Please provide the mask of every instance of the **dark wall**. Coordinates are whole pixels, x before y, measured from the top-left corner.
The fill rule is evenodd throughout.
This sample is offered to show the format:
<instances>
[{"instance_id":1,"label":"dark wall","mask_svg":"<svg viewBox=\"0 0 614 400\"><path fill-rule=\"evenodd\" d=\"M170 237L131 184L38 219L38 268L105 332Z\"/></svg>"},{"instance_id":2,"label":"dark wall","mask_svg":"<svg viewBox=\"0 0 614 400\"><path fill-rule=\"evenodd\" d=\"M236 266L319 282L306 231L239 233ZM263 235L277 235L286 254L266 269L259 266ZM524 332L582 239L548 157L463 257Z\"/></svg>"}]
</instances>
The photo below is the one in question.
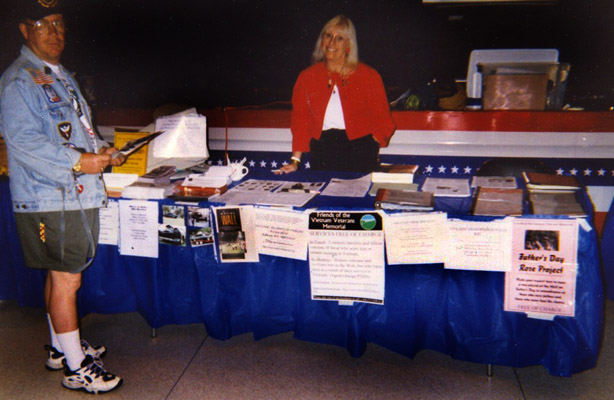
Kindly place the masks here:
<instances>
[{"instance_id":1,"label":"dark wall","mask_svg":"<svg viewBox=\"0 0 614 400\"><path fill-rule=\"evenodd\" d=\"M465 78L469 52L476 48L559 48L561 60L572 64L567 98L575 105L604 110L613 104L614 30L614 7L609 0L560 0L555 6L499 6L439 7L423 5L420 0L285 0L252 1L240 0L176 0L170 1L72 0L73 7L68 19L69 33L63 63L94 86L97 106L153 107L168 103L179 103L203 107L256 105L290 100L293 83L301 69L308 66L316 37L325 22L339 12L348 15L356 25L361 60L376 68L382 75L391 99L406 89L423 85L434 76L450 75L456 78ZM7 68L19 50L20 36L11 14L11 1L1 0L0 67Z\"/></svg>"}]
</instances>

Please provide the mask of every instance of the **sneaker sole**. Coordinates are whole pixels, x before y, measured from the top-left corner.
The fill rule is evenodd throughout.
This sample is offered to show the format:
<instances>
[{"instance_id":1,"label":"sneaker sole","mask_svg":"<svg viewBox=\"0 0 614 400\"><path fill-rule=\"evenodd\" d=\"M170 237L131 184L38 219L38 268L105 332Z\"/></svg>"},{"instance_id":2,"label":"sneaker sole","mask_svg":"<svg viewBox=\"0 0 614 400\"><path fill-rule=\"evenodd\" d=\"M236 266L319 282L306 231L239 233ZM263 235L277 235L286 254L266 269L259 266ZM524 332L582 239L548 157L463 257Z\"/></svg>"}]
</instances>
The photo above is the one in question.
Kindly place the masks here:
<instances>
[{"instance_id":1,"label":"sneaker sole","mask_svg":"<svg viewBox=\"0 0 614 400\"><path fill-rule=\"evenodd\" d=\"M73 388L65 385L62 381L62 386L67 389L75 391L82 391L89 394L103 394L111 392L119 388L123 383L123 378L120 378L120 380L117 385L110 389L106 390L91 391L84 387L77 387Z\"/></svg>"}]
</instances>

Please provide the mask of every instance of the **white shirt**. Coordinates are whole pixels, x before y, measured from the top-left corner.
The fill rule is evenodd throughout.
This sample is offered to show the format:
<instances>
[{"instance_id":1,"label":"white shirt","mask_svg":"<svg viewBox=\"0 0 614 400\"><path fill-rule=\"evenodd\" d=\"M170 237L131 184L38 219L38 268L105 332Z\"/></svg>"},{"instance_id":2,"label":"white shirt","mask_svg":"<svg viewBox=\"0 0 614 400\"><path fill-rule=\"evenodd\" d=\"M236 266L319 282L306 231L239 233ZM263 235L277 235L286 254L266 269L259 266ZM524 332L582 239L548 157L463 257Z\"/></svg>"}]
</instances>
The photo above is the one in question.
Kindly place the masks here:
<instances>
[{"instance_id":1,"label":"white shirt","mask_svg":"<svg viewBox=\"0 0 614 400\"><path fill-rule=\"evenodd\" d=\"M336 129L345 130L345 125L342 105L341 102L337 85L334 85L332 93L327 106L324 118L322 130Z\"/></svg>"}]
</instances>

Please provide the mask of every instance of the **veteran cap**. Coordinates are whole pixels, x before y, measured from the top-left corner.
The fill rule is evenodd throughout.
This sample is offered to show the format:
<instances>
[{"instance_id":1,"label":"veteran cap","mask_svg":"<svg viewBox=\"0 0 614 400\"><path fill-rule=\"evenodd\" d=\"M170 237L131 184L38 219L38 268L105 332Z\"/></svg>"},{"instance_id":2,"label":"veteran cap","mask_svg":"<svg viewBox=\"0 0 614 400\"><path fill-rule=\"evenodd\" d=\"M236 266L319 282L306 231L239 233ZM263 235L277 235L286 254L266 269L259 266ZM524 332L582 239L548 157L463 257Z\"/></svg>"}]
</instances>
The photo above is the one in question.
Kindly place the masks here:
<instances>
[{"instance_id":1,"label":"veteran cap","mask_svg":"<svg viewBox=\"0 0 614 400\"><path fill-rule=\"evenodd\" d=\"M49 15L58 14L63 14L65 10L64 9L63 4L66 0L20 0L17 7L20 9L19 13L21 20L28 19L35 21L39 20Z\"/></svg>"}]
</instances>

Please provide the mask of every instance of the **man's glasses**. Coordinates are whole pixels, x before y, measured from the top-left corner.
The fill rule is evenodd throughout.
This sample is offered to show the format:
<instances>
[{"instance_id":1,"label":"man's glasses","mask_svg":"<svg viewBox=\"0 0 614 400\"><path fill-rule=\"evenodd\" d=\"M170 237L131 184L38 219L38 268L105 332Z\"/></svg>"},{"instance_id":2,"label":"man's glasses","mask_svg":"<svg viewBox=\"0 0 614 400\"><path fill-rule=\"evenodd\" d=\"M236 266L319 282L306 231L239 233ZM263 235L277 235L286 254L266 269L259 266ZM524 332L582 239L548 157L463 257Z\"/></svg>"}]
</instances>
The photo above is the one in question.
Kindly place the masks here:
<instances>
[{"instance_id":1,"label":"man's glasses","mask_svg":"<svg viewBox=\"0 0 614 400\"><path fill-rule=\"evenodd\" d=\"M66 31L66 27L64 21L62 20L47 21L47 20L42 19L32 23L25 23L34 28L36 32L42 35L49 34L52 27L59 33L63 33Z\"/></svg>"}]
</instances>

